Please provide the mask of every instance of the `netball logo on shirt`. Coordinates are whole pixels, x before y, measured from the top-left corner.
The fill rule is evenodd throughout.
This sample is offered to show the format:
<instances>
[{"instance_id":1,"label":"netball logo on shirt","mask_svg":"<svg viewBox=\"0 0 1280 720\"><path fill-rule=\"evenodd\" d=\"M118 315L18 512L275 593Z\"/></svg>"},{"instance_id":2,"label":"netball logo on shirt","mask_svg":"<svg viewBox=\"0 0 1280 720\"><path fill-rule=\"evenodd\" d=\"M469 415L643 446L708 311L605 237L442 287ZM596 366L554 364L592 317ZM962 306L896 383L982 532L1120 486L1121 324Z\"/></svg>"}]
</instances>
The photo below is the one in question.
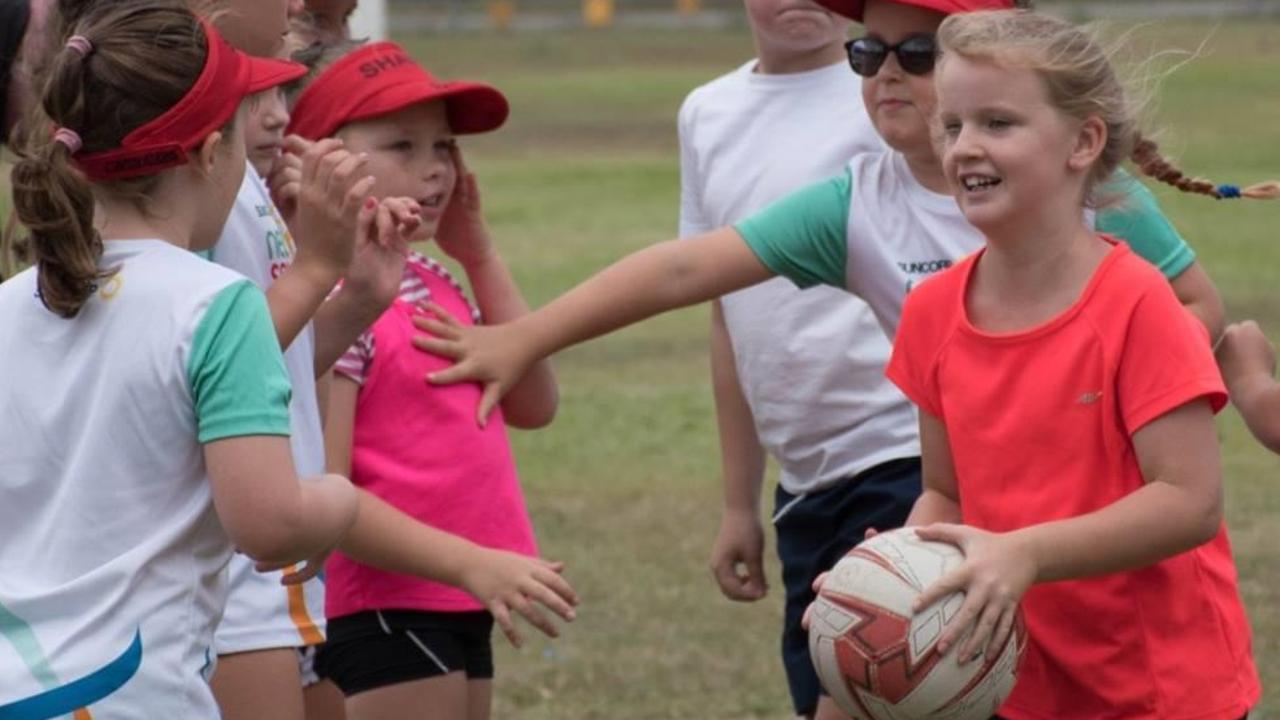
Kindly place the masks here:
<instances>
[{"instance_id":1,"label":"netball logo on shirt","mask_svg":"<svg viewBox=\"0 0 1280 720\"><path fill-rule=\"evenodd\" d=\"M265 244L270 265L270 273L272 280L277 279L291 264L296 251L296 246L283 220L273 203L254 205L257 216L264 226L265 230Z\"/></svg>"}]
</instances>

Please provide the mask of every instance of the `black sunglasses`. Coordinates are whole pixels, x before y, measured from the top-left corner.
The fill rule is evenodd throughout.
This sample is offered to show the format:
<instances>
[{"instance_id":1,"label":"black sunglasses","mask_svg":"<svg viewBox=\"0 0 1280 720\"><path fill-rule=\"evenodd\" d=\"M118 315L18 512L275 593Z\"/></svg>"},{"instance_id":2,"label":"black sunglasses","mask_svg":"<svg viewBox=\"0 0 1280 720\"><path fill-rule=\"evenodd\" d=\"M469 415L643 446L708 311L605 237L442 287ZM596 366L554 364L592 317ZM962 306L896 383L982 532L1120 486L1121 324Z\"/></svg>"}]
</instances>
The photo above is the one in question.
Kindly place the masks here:
<instances>
[{"instance_id":1,"label":"black sunglasses","mask_svg":"<svg viewBox=\"0 0 1280 720\"><path fill-rule=\"evenodd\" d=\"M855 73L868 78L876 76L890 52L895 54L899 65L906 73L919 76L926 75L933 71L938 51L936 37L932 34L918 34L906 38L896 45L890 46L882 40L874 37L863 37L848 41L845 45L850 65Z\"/></svg>"}]
</instances>

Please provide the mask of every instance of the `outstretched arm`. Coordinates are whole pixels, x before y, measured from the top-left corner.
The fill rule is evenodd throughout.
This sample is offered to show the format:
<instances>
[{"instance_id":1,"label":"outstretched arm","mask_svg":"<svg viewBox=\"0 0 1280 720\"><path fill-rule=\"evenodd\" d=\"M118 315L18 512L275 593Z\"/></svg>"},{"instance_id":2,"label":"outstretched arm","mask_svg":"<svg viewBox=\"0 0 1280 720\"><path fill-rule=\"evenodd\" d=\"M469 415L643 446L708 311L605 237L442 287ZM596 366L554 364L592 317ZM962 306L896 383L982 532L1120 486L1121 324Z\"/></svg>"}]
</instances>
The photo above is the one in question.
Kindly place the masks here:
<instances>
[{"instance_id":1,"label":"outstretched arm","mask_svg":"<svg viewBox=\"0 0 1280 720\"><path fill-rule=\"evenodd\" d=\"M454 143L450 148L450 154L457 170L457 179L445 213L437 229L436 243L463 267L484 322L493 325L506 323L528 314L529 308L493 240L483 216L479 186L475 175L467 167L460 148ZM513 386L501 403L505 422L514 427L530 429L546 426L553 420L558 407L559 391L549 359L541 359Z\"/></svg>"},{"instance_id":2,"label":"outstretched arm","mask_svg":"<svg viewBox=\"0 0 1280 720\"><path fill-rule=\"evenodd\" d=\"M1232 402L1237 408L1250 430L1261 443L1273 452L1280 453L1280 384L1275 380L1276 362L1275 350L1255 322L1247 321L1228 327L1218 348L1217 356Z\"/></svg>"},{"instance_id":3,"label":"outstretched arm","mask_svg":"<svg viewBox=\"0 0 1280 720\"><path fill-rule=\"evenodd\" d=\"M474 380L486 384L478 415L480 422L535 362L567 347L626 326L668 310L693 305L763 281L773 276L733 227L725 227L691 239L665 241L629 255L538 310L500 326L463 327L436 306L437 319L422 320L420 326L437 337L419 345L425 349L458 361L453 367L431 374L430 381L441 385Z\"/></svg>"}]
</instances>

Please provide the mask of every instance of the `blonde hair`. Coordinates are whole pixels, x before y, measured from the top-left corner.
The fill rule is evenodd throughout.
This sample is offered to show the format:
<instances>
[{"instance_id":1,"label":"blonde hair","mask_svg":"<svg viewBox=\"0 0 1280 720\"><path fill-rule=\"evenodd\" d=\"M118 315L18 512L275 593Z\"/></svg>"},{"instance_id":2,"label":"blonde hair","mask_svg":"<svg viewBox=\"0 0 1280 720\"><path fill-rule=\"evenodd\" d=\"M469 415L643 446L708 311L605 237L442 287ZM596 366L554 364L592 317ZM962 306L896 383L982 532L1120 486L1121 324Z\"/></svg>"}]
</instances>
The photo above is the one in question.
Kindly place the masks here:
<instances>
[{"instance_id":1,"label":"blonde hair","mask_svg":"<svg viewBox=\"0 0 1280 720\"><path fill-rule=\"evenodd\" d=\"M1057 18L1025 10L1002 10L953 14L939 27L938 38L943 58L953 55L972 60L993 62L1001 66L1032 70L1042 79L1051 104L1063 113L1078 119L1099 118L1106 125L1106 142L1087 179L1086 197L1091 198L1093 189L1112 175L1123 160L1130 156L1139 139L1137 111L1113 69L1108 55L1089 32Z\"/></svg>"},{"instance_id":2,"label":"blonde hair","mask_svg":"<svg viewBox=\"0 0 1280 720\"><path fill-rule=\"evenodd\" d=\"M1000 10L953 14L945 19L938 30L938 40L944 59L951 55L1034 71L1043 82L1052 105L1068 115L1082 120L1096 116L1106 125L1107 141L1087 180L1086 203L1097 206L1096 188L1109 179L1125 159L1131 160L1143 174L1182 190L1214 197L1275 198L1280 191L1273 182L1242 189L1187 177L1159 153L1157 143L1143 136L1139 128L1141 101L1127 92L1111 63L1111 55L1092 32L1060 19L1027 10Z\"/></svg>"}]
</instances>

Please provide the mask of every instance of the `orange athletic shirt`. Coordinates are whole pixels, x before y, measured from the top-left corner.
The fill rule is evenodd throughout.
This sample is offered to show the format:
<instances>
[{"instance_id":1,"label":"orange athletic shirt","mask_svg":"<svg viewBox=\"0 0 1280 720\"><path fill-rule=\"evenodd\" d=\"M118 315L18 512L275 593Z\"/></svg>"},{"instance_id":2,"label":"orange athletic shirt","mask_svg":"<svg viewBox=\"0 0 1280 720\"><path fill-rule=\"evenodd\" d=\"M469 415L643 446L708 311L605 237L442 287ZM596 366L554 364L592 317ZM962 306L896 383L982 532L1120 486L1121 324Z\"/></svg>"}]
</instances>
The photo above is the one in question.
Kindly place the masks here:
<instances>
[{"instance_id":1,"label":"orange athletic shirt","mask_svg":"<svg viewBox=\"0 0 1280 720\"><path fill-rule=\"evenodd\" d=\"M1227 398L1202 326L1180 305L1165 278L1121 243L1105 237L1113 246L1072 308L1042 325L1012 334L983 333L968 321L964 307L965 292L982 250L920 285L907 299L887 374L921 409L945 422L953 458L963 522L995 533L1082 515L1111 504L1144 485L1131 437L1148 422L1196 398L1209 398L1216 412ZM1225 525L1210 542L1142 569L1032 586L1021 603L1030 637L1015 689L999 713L1010 720L1192 719L1237 720L1260 698L1260 685L1251 655L1249 628L1238 587Z\"/></svg>"}]
</instances>

